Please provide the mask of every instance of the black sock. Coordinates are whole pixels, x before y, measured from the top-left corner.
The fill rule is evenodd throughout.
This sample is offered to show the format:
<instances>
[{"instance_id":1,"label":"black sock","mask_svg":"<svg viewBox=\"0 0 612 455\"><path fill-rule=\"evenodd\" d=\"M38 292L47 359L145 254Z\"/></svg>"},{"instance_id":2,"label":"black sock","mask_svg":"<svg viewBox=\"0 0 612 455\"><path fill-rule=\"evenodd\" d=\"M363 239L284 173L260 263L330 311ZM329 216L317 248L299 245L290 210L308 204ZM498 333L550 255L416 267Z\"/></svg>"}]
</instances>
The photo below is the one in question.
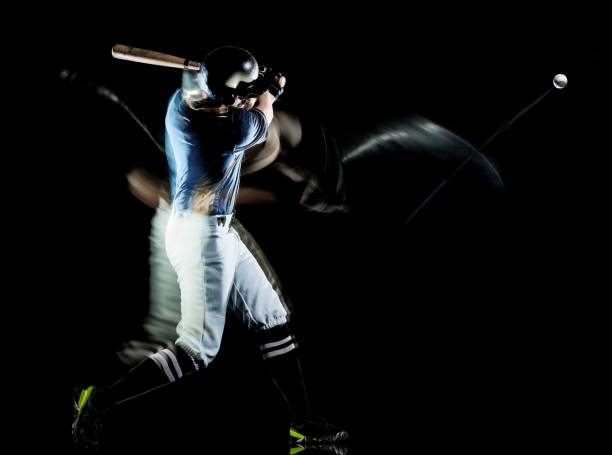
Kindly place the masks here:
<instances>
[{"instance_id":1,"label":"black sock","mask_svg":"<svg viewBox=\"0 0 612 455\"><path fill-rule=\"evenodd\" d=\"M187 375L203 369L203 365L180 348L175 346L175 349L164 349L150 356L132 369L125 375L107 388L97 390L92 399L92 405L100 409L106 410L119 403L149 392L173 382Z\"/></svg>"},{"instance_id":2,"label":"black sock","mask_svg":"<svg viewBox=\"0 0 612 455\"><path fill-rule=\"evenodd\" d=\"M289 407L295 423L301 423L306 421L310 415L310 407L303 379L301 367L294 335L290 331L286 324L258 333L260 348L265 365L273 380Z\"/></svg>"}]
</instances>

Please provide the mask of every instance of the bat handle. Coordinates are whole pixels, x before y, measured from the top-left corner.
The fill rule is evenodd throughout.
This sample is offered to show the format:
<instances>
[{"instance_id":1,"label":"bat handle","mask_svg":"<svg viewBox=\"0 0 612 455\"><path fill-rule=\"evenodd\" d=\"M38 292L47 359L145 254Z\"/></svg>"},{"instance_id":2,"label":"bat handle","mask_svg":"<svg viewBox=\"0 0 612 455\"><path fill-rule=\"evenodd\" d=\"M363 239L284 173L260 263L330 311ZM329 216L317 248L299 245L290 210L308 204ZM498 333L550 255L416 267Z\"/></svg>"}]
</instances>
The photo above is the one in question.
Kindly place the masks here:
<instances>
[{"instance_id":1,"label":"bat handle","mask_svg":"<svg viewBox=\"0 0 612 455\"><path fill-rule=\"evenodd\" d=\"M117 59L118 59L174 68L185 69L193 71L199 71L201 65L200 62L190 60L179 57L150 50L144 49L118 44L115 44L112 49L112 56Z\"/></svg>"}]
</instances>

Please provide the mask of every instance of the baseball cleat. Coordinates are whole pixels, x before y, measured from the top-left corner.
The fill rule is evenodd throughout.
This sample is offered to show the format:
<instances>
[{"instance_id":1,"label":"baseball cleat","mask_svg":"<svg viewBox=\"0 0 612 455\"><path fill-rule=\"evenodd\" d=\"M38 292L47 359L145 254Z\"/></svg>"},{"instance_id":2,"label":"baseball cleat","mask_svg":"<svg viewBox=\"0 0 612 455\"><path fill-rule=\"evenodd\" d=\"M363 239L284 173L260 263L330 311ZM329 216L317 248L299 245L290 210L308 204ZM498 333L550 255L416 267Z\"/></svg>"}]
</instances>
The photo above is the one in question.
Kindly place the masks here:
<instances>
[{"instance_id":1,"label":"baseball cleat","mask_svg":"<svg viewBox=\"0 0 612 455\"><path fill-rule=\"evenodd\" d=\"M326 444L328 445L348 441L349 437L348 432L336 425L332 424L321 418L309 420L302 424L295 424L290 427L290 435L295 443L303 445L306 444Z\"/></svg>"},{"instance_id":2,"label":"baseball cleat","mask_svg":"<svg viewBox=\"0 0 612 455\"><path fill-rule=\"evenodd\" d=\"M74 399L74 406L75 414L72 426L72 433L74 441L78 444L89 449L98 450L100 435L102 425L101 422L102 412L92 406L91 400L96 391L95 386L89 386L88 388L80 390L75 388Z\"/></svg>"}]
</instances>

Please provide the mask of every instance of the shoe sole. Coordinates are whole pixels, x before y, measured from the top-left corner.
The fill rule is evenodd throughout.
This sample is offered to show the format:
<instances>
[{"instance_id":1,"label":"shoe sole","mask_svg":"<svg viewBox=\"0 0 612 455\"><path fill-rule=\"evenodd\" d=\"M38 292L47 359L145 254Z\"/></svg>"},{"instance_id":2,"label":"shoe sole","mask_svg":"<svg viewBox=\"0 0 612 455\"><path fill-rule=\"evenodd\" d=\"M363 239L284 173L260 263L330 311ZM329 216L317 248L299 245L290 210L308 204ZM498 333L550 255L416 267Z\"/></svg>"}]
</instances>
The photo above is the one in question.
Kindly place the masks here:
<instances>
[{"instance_id":1,"label":"shoe sole","mask_svg":"<svg viewBox=\"0 0 612 455\"><path fill-rule=\"evenodd\" d=\"M348 432L344 431L340 431L334 434L320 437L311 437L303 435L292 428L290 428L290 436L296 438L296 443L326 443L344 441L348 440L349 438Z\"/></svg>"}]
</instances>

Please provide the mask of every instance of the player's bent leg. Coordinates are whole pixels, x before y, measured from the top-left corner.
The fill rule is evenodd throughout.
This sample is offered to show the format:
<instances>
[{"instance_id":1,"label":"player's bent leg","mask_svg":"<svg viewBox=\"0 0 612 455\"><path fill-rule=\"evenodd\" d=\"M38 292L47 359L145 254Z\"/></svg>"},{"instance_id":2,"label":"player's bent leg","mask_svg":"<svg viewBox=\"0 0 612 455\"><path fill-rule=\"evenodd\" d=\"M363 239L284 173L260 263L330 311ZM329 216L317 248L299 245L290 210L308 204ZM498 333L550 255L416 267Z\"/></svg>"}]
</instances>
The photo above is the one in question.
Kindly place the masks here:
<instances>
[{"instance_id":1,"label":"player's bent leg","mask_svg":"<svg viewBox=\"0 0 612 455\"><path fill-rule=\"evenodd\" d=\"M291 435L302 444L319 442L324 443L332 443L349 439L346 431L321 419L315 419L311 414L308 396L303 378L297 341L287 322L287 314L276 293L248 249L242 248L234 279L232 308L249 328L255 333L265 367L277 388L286 402L292 416Z\"/></svg>"},{"instance_id":2,"label":"player's bent leg","mask_svg":"<svg viewBox=\"0 0 612 455\"><path fill-rule=\"evenodd\" d=\"M307 393L303 378L302 369L299 356L298 344L294 335L287 324L283 324L257 333L261 355L267 370L291 411L292 419L290 434L299 444L331 444L348 440L348 433L340 427L330 423L320 417L314 417L311 412Z\"/></svg>"},{"instance_id":3,"label":"player's bent leg","mask_svg":"<svg viewBox=\"0 0 612 455\"><path fill-rule=\"evenodd\" d=\"M281 302L278 295L253 255L240 240L236 233L236 239L239 244L239 257L234 278L234 285L232 291L231 308L245 324L256 335L267 370L286 402L292 414L294 420L305 421L310 414L308 400L302 377L300 364L297 354L297 343L287 324L287 312Z\"/></svg>"},{"instance_id":4,"label":"player's bent leg","mask_svg":"<svg viewBox=\"0 0 612 455\"><path fill-rule=\"evenodd\" d=\"M103 420L108 411L116 405L129 400L143 395L203 369L203 363L180 348L165 348L151 355L110 386L102 389L92 386L82 390L75 390L75 413L72 428L73 439L76 443L89 448L95 449L99 447Z\"/></svg>"}]
</instances>

